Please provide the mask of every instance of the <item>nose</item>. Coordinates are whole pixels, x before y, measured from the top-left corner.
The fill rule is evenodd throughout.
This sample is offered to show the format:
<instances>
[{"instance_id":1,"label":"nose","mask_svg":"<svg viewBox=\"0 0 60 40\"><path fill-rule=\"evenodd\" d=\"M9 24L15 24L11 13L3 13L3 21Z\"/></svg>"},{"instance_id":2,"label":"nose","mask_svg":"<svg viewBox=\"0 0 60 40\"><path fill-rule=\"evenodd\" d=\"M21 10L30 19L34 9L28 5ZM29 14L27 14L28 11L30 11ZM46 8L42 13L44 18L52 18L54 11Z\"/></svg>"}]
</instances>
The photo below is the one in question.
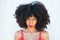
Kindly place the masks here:
<instances>
[{"instance_id":1,"label":"nose","mask_svg":"<svg viewBox=\"0 0 60 40\"><path fill-rule=\"evenodd\" d=\"M30 20L29 24L32 25L33 24L33 20Z\"/></svg>"}]
</instances>

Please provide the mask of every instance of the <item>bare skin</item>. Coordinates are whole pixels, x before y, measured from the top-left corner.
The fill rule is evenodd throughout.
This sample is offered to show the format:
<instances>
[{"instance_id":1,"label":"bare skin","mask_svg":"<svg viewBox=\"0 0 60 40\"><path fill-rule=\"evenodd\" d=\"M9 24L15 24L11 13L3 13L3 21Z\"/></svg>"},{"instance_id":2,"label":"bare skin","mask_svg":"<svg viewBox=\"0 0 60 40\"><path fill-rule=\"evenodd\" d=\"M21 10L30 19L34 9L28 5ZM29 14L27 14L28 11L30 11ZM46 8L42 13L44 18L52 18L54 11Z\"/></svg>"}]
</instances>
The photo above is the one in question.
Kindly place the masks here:
<instances>
[{"instance_id":1,"label":"bare skin","mask_svg":"<svg viewBox=\"0 0 60 40\"><path fill-rule=\"evenodd\" d=\"M44 31L42 31L42 36L43 40L49 40L49 37L48 32ZM15 34L15 36L14 40L19 40L22 35L21 36L21 31L17 31Z\"/></svg>"},{"instance_id":2,"label":"bare skin","mask_svg":"<svg viewBox=\"0 0 60 40\"><path fill-rule=\"evenodd\" d=\"M37 19L33 16L31 17L30 17L26 20L27 28L28 31L32 32L36 31L35 26L37 22ZM42 31L42 39L45 40L49 40L49 36L47 31ZM21 31L20 30L15 33L15 37L14 40L19 40L22 35L21 36Z\"/></svg>"}]
</instances>

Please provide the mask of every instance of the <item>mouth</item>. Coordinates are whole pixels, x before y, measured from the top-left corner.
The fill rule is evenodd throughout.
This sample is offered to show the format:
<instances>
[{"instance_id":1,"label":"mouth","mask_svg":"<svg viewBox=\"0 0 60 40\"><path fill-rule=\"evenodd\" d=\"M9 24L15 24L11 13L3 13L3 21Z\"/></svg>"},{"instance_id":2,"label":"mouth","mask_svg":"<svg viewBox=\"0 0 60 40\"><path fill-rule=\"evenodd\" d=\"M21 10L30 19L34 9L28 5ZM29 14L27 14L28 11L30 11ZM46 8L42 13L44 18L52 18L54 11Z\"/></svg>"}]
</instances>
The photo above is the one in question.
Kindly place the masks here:
<instances>
[{"instance_id":1,"label":"mouth","mask_svg":"<svg viewBox=\"0 0 60 40\"><path fill-rule=\"evenodd\" d=\"M31 25L29 25L29 27L34 27Z\"/></svg>"}]
</instances>

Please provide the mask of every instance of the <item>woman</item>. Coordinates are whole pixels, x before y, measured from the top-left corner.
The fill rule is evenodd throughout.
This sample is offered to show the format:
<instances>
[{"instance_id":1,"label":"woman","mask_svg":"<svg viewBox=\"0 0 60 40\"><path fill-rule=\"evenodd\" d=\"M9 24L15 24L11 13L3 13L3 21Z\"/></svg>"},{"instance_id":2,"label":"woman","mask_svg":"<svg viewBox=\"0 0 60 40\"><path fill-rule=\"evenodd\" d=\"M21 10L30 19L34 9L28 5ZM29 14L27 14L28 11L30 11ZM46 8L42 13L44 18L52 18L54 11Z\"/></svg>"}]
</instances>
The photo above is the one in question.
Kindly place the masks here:
<instances>
[{"instance_id":1,"label":"woman","mask_svg":"<svg viewBox=\"0 0 60 40\"><path fill-rule=\"evenodd\" d=\"M50 23L50 21L49 16L47 10L44 5L40 2L36 1L37 2L33 2L28 4L19 5L21 6L17 7L15 14L16 16L15 17L17 20L17 22L21 28L25 28L21 30L18 30L15 34L15 38L13 39L18 40L49 40L49 36L47 31L44 29L48 27L46 25L49 23Z\"/></svg>"}]
</instances>

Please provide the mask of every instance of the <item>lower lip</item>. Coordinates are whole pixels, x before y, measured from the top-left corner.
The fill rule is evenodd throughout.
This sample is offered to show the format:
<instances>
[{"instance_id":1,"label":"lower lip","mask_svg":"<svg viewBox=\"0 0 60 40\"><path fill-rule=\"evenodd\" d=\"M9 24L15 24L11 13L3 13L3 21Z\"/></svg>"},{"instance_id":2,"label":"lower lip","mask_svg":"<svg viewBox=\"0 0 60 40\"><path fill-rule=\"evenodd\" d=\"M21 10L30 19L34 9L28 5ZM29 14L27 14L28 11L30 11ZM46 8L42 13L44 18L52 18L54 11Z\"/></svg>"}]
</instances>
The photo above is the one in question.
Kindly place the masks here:
<instances>
[{"instance_id":1,"label":"lower lip","mask_svg":"<svg viewBox=\"0 0 60 40\"><path fill-rule=\"evenodd\" d=\"M29 25L29 27L34 27L31 25Z\"/></svg>"}]
</instances>

